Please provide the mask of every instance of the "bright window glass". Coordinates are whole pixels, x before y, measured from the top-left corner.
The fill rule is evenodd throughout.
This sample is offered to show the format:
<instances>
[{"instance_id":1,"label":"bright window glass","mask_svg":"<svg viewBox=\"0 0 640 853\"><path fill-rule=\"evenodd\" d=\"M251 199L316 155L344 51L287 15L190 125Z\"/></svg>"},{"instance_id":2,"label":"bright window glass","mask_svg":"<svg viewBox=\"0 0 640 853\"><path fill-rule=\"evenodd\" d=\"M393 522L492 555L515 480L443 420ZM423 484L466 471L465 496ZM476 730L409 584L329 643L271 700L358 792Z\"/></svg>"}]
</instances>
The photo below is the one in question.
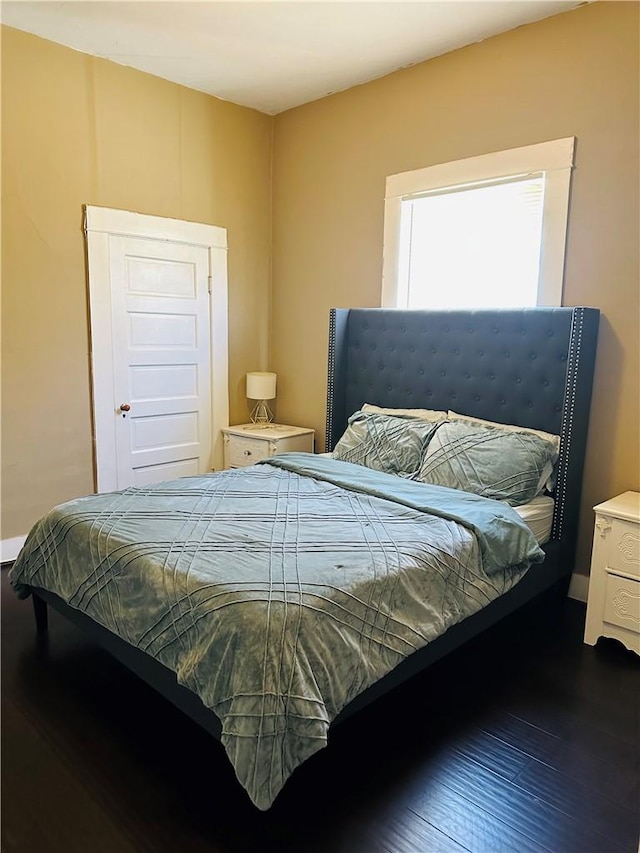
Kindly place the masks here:
<instances>
[{"instance_id":1,"label":"bright window glass","mask_svg":"<svg viewBox=\"0 0 640 853\"><path fill-rule=\"evenodd\" d=\"M450 188L402 200L398 287L400 300L410 308L446 309L454 308L528 307L537 305L541 249L545 179L542 173L477 185Z\"/></svg>"}]
</instances>

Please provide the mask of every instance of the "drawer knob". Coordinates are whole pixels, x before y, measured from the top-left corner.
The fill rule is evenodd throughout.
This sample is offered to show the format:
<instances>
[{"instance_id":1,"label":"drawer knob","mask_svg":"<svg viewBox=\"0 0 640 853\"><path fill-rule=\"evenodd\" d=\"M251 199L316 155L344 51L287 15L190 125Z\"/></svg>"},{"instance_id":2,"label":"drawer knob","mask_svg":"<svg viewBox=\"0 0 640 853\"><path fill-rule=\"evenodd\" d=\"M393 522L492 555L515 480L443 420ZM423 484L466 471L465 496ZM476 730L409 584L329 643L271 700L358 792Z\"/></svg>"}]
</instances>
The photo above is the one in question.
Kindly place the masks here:
<instances>
[{"instance_id":1,"label":"drawer knob","mask_svg":"<svg viewBox=\"0 0 640 853\"><path fill-rule=\"evenodd\" d=\"M245 450L244 453L245 456L251 456L252 454L253 453L249 450Z\"/></svg>"}]
</instances>

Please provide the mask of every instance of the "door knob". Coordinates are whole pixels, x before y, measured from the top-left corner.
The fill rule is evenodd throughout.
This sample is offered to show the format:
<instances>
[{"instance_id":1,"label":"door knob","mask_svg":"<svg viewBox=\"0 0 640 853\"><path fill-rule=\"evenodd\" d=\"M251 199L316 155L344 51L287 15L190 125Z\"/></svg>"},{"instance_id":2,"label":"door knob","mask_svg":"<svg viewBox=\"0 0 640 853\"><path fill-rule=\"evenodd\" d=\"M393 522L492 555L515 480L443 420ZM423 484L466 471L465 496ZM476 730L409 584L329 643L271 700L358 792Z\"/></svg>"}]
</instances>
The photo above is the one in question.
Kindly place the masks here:
<instances>
[{"instance_id":1,"label":"door knob","mask_svg":"<svg viewBox=\"0 0 640 853\"><path fill-rule=\"evenodd\" d=\"M119 408L121 412L126 412L130 411L130 404L126 403L122 403Z\"/></svg>"}]
</instances>

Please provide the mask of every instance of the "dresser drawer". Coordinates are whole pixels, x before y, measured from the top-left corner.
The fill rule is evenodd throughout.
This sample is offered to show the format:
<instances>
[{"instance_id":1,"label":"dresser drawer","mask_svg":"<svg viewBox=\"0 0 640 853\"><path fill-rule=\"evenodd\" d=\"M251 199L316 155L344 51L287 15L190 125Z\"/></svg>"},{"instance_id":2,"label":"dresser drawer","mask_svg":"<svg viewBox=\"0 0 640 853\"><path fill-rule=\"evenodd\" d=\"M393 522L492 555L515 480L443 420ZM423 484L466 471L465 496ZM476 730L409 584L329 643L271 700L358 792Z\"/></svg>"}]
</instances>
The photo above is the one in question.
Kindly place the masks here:
<instances>
[{"instance_id":1,"label":"dresser drawer","mask_svg":"<svg viewBox=\"0 0 640 853\"><path fill-rule=\"evenodd\" d=\"M610 524L611 528L606 534L607 544L606 567L634 577L640 579L640 529L637 523L619 519L605 517L601 518L601 523Z\"/></svg>"},{"instance_id":2,"label":"dresser drawer","mask_svg":"<svg viewBox=\"0 0 640 853\"><path fill-rule=\"evenodd\" d=\"M593 646L601 636L617 639L628 649L640 655L640 493L628 491L594 507L596 515L584 642Z\"/></svg>"},{"instance_id":3,"label":"dresser drawer","mask_svg":"<svg viewBox=\"0 0 640 853\"><path fill-rule=\"evenodd\" d=\"M603 618L607 623L630 629L636 632L640 631L640 582L628 578L607 573L605 593L605 604Z\"/></svg>"},{"instance_id":4,"label":"dresser drawer","mask_svg":"<svg viewBox=\"0 0 640 853\"><path fill-rule=\"evenodd\" d=\"M241 467L251 465L270 456L270 446L268 441L246 437L234 436L232 441L227 444L226 451L226 458L225 462L228 467Z\"/></svg>"}]
</instances>

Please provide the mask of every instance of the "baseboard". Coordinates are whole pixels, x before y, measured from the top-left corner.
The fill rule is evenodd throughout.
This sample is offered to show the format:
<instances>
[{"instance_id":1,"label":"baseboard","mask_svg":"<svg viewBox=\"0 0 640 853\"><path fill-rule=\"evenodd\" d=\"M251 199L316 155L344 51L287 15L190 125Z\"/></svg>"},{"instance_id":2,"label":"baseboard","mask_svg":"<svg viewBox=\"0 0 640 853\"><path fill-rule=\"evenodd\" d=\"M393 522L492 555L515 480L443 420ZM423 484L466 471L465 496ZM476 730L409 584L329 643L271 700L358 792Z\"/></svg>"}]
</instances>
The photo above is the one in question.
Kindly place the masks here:
<instances>
[{"instance_id":1,"label":"baseboard","mask_svg":"<svg viewBox=\"0 0 640 853\"><path fill-rule=\"evenodd\" d=\"M574 573L572 575L568 595L568 597L585 603L587 602L589 583L589 577L585 575Z\"/></svg>"},{"instance_id":2,"label":"baseboard","mask_svg":"<svg viewBox=\"0 0 640 853\"><path fill-rule=\"evenodd\" d=\"M26 534L25 536L21 536L0 540L0 563L11 562L16 559L26 539Z\"/></svg>"}]
</instances>

